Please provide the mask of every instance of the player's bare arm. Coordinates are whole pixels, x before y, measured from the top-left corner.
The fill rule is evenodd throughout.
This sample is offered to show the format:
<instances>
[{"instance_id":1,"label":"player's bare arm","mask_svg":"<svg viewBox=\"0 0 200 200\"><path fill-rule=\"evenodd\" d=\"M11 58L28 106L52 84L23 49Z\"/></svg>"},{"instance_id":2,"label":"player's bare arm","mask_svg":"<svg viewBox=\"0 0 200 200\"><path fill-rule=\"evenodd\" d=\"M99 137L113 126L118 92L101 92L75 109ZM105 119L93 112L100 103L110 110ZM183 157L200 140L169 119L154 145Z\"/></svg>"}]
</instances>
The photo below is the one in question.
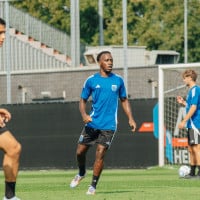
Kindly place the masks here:
<instances>
[{"instance_id":1,"label":"player's bare arm","mask_svg":"<svg viewBox=\"0 0 200 200\"><path fill-rule=\"evenodd\" d=\"M80 98L79 105L79 109L84 123L87 123L92 121L92 119L86 112L86 106L87 100L81 99Z\"/></svg>"},{"instance_id":2,"label":"player's bare arm","mask_svg":"<svg viewBox=\"0 0 200 200\"><path fill-rule=\"evenodd\" d=\"M127 98L123 99L121 99L121 101L122 107L124 111L128 118L129 122L129 124L133 132L135 132L137 125L136 127L136 123L133 117L131 109L129 102Z\"/></svg>"},{"instance_id":3,"label":"player's bare arm","mask_svg":"<svg viewBox=\"0 0 200 200\"><path fill-rule=\"evenodd\" d=\"M181 121L179 125L178 124L179 129L183 129L184 128L187 121L192 117L195 112L197 108L197 106L196 105L192 105L189 111L182 121Z\"/></svg>"}]
</instances>

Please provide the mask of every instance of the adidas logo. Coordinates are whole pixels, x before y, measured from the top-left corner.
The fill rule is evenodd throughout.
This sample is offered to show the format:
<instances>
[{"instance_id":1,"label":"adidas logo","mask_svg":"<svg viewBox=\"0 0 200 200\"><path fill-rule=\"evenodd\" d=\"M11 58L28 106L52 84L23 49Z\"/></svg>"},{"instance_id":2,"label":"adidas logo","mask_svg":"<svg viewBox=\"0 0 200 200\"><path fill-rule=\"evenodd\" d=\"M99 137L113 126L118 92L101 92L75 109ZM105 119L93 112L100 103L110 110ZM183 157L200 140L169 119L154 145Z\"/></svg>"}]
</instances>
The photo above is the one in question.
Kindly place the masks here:
<instances>
[{"instance_id":1,"label":"adidas logo","mask_svg":"<svg viewBox=\"0 0 200 200\"><path fill-rule=\"evenodd\" d=\"M96 85L95 89L96 88L100 88L100 85Z\"/></svg>"}]
</instances>

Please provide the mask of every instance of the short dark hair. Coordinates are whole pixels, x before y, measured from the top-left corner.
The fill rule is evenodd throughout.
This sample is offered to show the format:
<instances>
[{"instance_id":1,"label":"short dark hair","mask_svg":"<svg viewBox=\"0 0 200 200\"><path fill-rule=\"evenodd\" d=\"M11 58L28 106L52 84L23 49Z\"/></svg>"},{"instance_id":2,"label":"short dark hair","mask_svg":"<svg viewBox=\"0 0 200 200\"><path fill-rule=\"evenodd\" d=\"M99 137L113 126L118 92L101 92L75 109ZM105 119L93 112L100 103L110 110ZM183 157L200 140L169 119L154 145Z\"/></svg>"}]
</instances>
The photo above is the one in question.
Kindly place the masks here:
<instances>
[{"instance_id":1,"label":"short dark hair","mask_svg":"<svg viewBox=\"0 0 200 200\"><path fill-rule=\"evenodd\" d=\"M109 51L104 51L100 52L97 56L97 61L99 62L102 55L107 54L111 54L111 52Z\"/></svg>"},{"instance_id":2,"label":"short dark hair","mask_svg":"<svg viewBox=\"0 0 200 200\"><path fill-rule=\"evenodd\" d=\"M1 18L0 19L0 24L5 26L6 24L5 20Z\"/></svg>"}]
</instances>

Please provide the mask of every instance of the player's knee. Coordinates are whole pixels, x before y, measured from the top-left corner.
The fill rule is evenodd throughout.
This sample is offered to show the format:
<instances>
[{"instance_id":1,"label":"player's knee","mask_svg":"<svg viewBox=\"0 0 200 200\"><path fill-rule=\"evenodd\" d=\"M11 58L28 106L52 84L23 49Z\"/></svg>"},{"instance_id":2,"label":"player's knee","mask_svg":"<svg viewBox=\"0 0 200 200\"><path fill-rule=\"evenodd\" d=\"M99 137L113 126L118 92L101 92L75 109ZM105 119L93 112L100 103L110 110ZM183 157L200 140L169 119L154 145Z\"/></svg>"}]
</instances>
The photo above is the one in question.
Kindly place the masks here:
<instances>
[{"instance_id":1,"label":"player's knee","mask_svg":"<svg viewBox=\"0 0 200 200\"><path fill-rule=\"evenodd\" d=\"M88 150L88 147L86 146L81 146L79 145L76 151L77 158L78 157L85 156Z\"/></svg>"},{"instance_id":2,"label":"player's knee","mask_svg":"<svg viewBox=\"0 0 200 200\"><path fill-rule=\"evenodd\" d=\"M84 152L80 151L77 151L76 154L77 157L79 158L83 156L84 156Z\"/></svg>"},{"instance_id":3,"label":"player's knee","mask_svg":"<svg viewBox=\"0 0 200 200\"><path fill-rule=\"evenodd\" d=\"M22 150L22 147L20 143L18 142L16 149L16 153L20 155Z\"/></svg>"},{"instance_id":4,"label":"player's knee","mask_svg":"<svg viewBox=\"0 0 200 200\"><path fill-rule=\"evenodd\" d=\"M21 144L18 142L16 144L11 147L10 146L10 151L8 153L11 157L15 157L16 158L20 156L22 148Z\"/></svg>"},{"instance_id":5,"label":"player's knee","mask_svg":"<svg viewBox=\"0 0 200 200\"><path fill-rule=\"evenodd\" d=\"M103 146L98 146L98 148L96 150L96 155L100 155L98 156L103 157L105 154L107 150L107 148Z\"/></svg>"}]
</instances>

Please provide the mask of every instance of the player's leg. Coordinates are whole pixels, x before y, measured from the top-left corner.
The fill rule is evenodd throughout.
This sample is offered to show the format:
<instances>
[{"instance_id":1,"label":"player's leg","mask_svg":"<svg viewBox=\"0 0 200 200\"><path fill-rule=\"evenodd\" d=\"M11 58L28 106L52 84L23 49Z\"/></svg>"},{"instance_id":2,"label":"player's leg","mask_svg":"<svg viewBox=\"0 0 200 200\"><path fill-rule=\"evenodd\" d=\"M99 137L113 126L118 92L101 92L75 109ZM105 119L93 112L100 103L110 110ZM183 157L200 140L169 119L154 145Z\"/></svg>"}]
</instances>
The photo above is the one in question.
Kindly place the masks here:
<instances>
[{"instance_id":1,"label":"player's leg","mask_svg":"<svg viewBox=\"0 0 200 200\"><path fill-rule=\"evenodd\" d=\"M76 152L76 157L79 170L78 174L76 175L72 181L71 180L70 187L72 188L76 187L85 176L86 172L86 155L89 148L89 146L82 144L78 144Z\"/></svg>"},{"instance_id":2,"label":"player's leg","mask_svg":"<svg viewBox=\"0 0 200 200\"><path fill-rule=\"evenodd\" d=\"M6 131L0 134L0 150L1 148L4 152L3 164L3 168L5 177L5 197L9 199L15 196L15 186L17 178L19 165L19 161L21 150L21 145L9 131Z\"/></svg>"},{"instance_id":3,"label":"player's leg","mask_svg":"<svg viewBox=\"0 0 200 200\"><path fill-rule=\"evenodd\" d=\"M188 149L190 156L190 164L191 170L189 176L195 176L196 165L196 161L194 147L196 145L188 145Z\"/></svg>"},{"instance_id":4,"label":"player's leg","mask_svg":"<svg viewBox=\"0 0 200 200\"><path fill-rule=\"evenodd\" d=\"M113 131L107 131L101 130L97 140L95 141L97 142L96 155L94 164L93 169L93 176L91 184L86 194L92 195L95 194L96 188L97 185L102 171L104 166L104 159L106 152L110 147L115 134L115 132Z\"/></svg>"},{"instance_id":5,"label":"player's leg","mask_svg":"<svg viewBox=\"0 0 200 200\"><path fill-rule=\"evenodd\" d=\"M198 168L197 177L200 178L200 136L198 133L197 141L198 139L196 147L196 163Z\"/></svg>"},{"instance_id":6,"label":"player's leg","mask_svg":"<svg viewBox=\"0 0 200 200\"><path fill-rule=\"evenodd\" d=\"M88 127L85 126L82 131L79 138L78 143L77 149L76 152L76 156L79 169L79 173L75 176L73 180L71 181L70 186L72 188L76 187L85 176L86 172L86 155L88 150L91 146L95 144L96 139L98 138L98 134L97 130L92 128Z\"/></svg>"},{"instance_id":7,"label":"player's leg","mask_svg":"<svg viewBox=\"0 0 200 200\"><path fill-rule=\"evenodd\" d=\"M88 195L94 195L96 191L96 187L102 171L104 166L104 159L107 149L106 147L100 144L98 144L96 150L96 155L94 164L93 169L93 175L91 185L89 187L87 192L85 193Z\"/></svg>"},{"instance_id":8,"label":"player's leg","mask_svg":"<svg viewBox=\"0 0 200 200\"><path fill-rule=\"evenodd\" d=\"M197 174L200 178L200 137L193 129L189 129L188 132L188 136L189 146L188 151L189 149L190 156L191 170L189 175L191 176L195 176L196 175L195 171L198 166L198 172ZM190 143L192 140L194 144L190 144Z\"/></svg>"},{"instance_id":9,"label":"player's leg","mask_svg":"<svg viewBox=\"0 0 200 200\"><path fill-rule=\"evenodd\" d=\"M194 131L191 127L190 130L189 128L187 132L188 140L188 149L190 156L190 169L191 167L190 174L185 178L191 178L195 176L196 166L196 159L194 147L195 145L194 146L195 142Z\"/></svg>"},{"instance_id":10,"label":"player's leg","mask_svg":"<svg viewBox=\"0 0 200 200\"><path fill-rule=\"evenodd\" d=\"M198 169L197 175L200 177L200 144L195 144L197 145L194 145L193 149L195 157L195 162L196 166Z\"/></svg>"},{"instance_id":11,"label":"player's leg","mask_svg":"<svg viewBox=\"0 0 200 200\"><path fill-rule=\"evenodd\" d=\"M81 144L78 144L77 150L76 152L76 156L79 170L79 174L80 176L84 176L86 172L86 155L89 148L89 146Z\"/></svg>"},{"instance_id":12,"label":"player's leg","mask_svg":"<svg viewBox=\"0 0 200 200\"><path fill-rule=\"evenodd\" d=\"M93 169L93 177L91 186L92 185L95 189L96 187L96 186L98 182L98 180L100 176L104 166L104 159L106 152L107 148L104 146L100 144L98 144L96 150L96 155L94 164Z\"/></svg>"}]
</instances>

